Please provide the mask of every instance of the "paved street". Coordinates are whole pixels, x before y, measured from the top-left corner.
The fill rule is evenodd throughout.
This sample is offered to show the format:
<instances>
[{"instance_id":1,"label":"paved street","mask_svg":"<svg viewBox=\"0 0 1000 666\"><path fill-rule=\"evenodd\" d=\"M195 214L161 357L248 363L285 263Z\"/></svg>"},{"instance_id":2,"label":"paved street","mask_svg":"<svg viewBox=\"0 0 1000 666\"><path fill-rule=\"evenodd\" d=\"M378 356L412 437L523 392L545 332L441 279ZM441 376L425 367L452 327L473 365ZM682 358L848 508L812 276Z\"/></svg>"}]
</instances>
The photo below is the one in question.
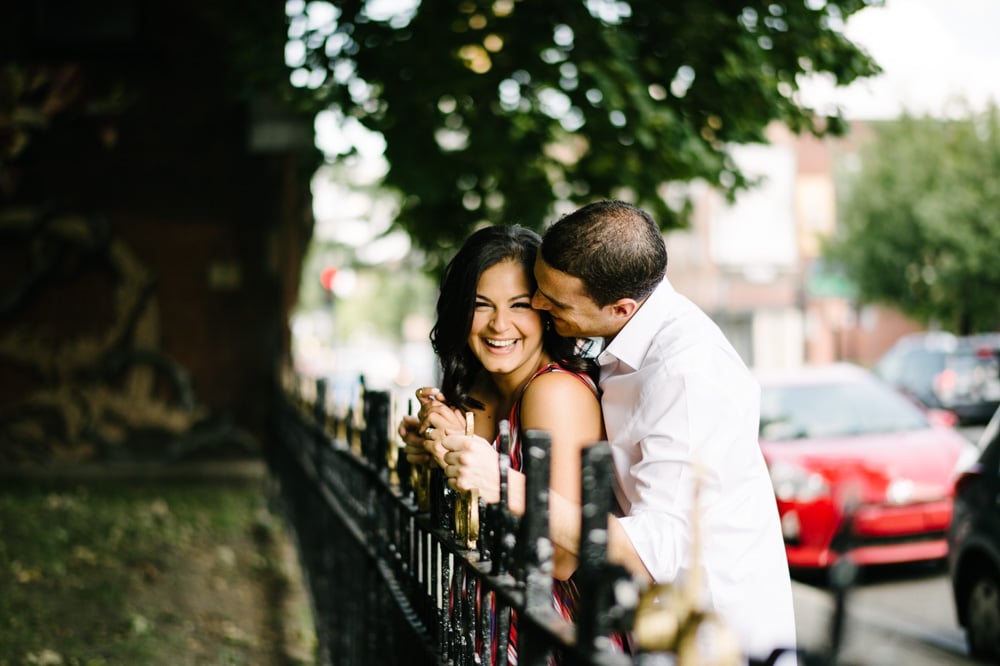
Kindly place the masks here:
<instances>
[{"instance_id":1,"label":"paved street","mask_svg":"<svg viewBox=\"0 0 1000 666\"><path fill-rule=\"evenodd\" d=\"M902 663L911 666L938 666L942 664L975 664L965 654L964 636L954 621L946 576L938 575L930 579L895 583L896 589L888 591L880 586L863 586L853 590L848 600L849 616L845 641L838 663L868 666L895 666ZM833 610L833 597L828 591L796 581L793 590L800 647L806 649L821 649L829 643L830 620Z\"/></svg>"}]
</instances>

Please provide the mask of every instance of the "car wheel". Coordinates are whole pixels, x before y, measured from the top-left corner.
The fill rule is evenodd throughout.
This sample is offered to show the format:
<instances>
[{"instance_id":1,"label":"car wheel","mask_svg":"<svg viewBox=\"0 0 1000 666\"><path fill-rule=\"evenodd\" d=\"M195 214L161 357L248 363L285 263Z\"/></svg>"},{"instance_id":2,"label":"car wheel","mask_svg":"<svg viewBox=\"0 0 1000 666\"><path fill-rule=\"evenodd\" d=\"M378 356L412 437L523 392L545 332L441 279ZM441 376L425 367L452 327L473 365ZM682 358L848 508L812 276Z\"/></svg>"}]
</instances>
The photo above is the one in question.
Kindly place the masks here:
<instances>
[{"instance_id":1,"label":"car wheel","mask_svg":"<svg viewBox=\"0 0 1000 666\"><path fill-rule=\"evenodd\" d=\"M991 660L1000 658L1000 581L995 573L985 572L972 584L967 600L967 638L970 655L978 659Z\"/></svg>"}]
</instances>

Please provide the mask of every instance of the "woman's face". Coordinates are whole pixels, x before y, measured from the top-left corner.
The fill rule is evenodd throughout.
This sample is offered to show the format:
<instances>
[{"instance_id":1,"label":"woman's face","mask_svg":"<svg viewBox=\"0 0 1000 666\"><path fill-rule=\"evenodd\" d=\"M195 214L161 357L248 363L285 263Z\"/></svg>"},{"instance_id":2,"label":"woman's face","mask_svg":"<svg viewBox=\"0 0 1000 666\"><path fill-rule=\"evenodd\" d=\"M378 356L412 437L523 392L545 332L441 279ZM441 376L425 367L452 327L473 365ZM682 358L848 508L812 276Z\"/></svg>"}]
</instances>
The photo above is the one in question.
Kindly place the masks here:
<instances>
[{"instance_id":1,"label":"woman's face","mask_svg":"<svg viewBox=\"0 0 1000 666\"><path fill-rule=\"evenodd\" d=\"M515 382L525 379L538 368L542 357L542 314L531 308L532 288L525 270L521 263L514 260L507 260L491 266L481 274L477 287L474 314L468 340L469 347L488 372L495 375L515 374Z\"/></svg>"}]
</instances>

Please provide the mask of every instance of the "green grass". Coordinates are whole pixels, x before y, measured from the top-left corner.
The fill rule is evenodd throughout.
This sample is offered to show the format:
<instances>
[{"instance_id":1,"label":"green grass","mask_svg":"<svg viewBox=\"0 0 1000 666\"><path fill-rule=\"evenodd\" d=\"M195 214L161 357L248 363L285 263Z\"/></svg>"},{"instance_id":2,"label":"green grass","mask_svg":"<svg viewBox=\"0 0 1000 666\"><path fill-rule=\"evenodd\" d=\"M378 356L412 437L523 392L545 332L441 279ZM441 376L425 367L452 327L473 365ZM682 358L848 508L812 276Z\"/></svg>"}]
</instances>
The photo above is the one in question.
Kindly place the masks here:
<instances>
[{"instance_id":1,"label":"green grass","mask_svg":"<svg viewBox=\"0 0 1000 666\"><path fill-rule=\"evenodd\" d=\"M119 664L215 663L250 664L274 652L273 643L258 634L259 618L243 618L240 609L251 611L248 594L272 594L287 587L262 534L269 530L261 487L196 484L129 485L120 483L44 487L37 482L20 482L0 488L0 666L37 664L93 666Z\"/></svg>"}]
</instances>

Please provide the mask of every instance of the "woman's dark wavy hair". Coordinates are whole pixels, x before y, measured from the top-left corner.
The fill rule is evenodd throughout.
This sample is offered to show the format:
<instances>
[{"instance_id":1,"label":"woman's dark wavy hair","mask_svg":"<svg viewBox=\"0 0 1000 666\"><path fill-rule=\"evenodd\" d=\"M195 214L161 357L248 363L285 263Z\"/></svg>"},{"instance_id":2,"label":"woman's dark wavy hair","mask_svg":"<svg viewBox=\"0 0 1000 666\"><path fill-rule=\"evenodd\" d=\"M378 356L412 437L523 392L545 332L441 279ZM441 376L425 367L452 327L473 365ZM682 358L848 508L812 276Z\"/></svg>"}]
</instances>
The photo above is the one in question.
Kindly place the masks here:
<instances>
[{"instance_id":1,"label":"woman's dark wavy hair","mask_svg":"<svg viewBox=\"0 0 1000 666\"><path fill-rule=\"evenodd\" d=\"M536 286L532 268L542 239L535 231L516 225L486 227L472 233L446 267L442 277L437 305L437 320L430 334L430 341L440 363L442 374L441 389L450 405L459 409L482 408L482 404L470 396L470 391L482 366L469 347L467 340L472 324L479 278L488 268L507 260L518 261L524 269L532 291ZM562 337L547 324L543 329L543 348L550 357L559 361L568 368L589 374L596 382L597 366L593 359L583 356L589 348L589 341ZM549 315L542 313L543 320Z\"/></svg>"}]
</instances>

